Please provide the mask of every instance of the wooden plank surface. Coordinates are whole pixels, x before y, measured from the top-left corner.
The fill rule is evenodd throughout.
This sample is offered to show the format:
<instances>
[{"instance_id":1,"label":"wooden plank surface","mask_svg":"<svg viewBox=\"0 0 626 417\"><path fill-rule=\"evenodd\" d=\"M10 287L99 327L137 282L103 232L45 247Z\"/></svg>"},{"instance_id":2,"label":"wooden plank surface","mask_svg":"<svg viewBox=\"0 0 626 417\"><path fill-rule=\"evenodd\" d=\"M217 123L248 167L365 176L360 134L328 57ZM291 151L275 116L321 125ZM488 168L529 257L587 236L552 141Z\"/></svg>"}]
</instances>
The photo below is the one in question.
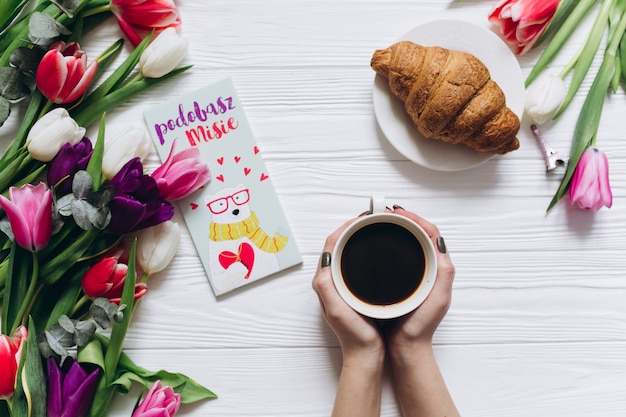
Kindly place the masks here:
<instances>
[{"instance_id":1,"label":"wooden plank surface","mask_svg":"<svg viewBox=\"0 0 626 417\"><path fill-rule=\"evenodd\" d=\"M562 202L549 214L544 213L564 171L546 174L541 155L529 128L530 121L524 117L519 137L522 147L518 151L464 172L437 172L420 167L407 160L389 144L379 128L372 107L373 72L369 66L370 55L421 22L442 18L463 19L489 27L486 16L497 1L358 0L217 0L209 2L177 0L182 12L183 33L191 42L186 63L195 65L192 70L129 102L108 117L107 131L141 123L143 109L230 76L234 81L303 257L302 265L217 299L212 293L185 227L177 257L168 269L152 277L126 341L126 350L142 367L183 371L215 391L221 398L200 405L182 407L181 415L216 416L329 416L341 361L337 340L321 318L318 303L310 284L325 237L348 219L367 209L370 193L383 192L390 201L420 214L439 225L457 269L452 308L435 336L435 349L445 378L461 412L465 417L596 417L625 417L626 411L626 152L623 90L606 101L597 143L610 157L614 207L596 213L582 212ZM592 81L588 76L567 113L543 131L551 144L567 154L578 112ZM96 52L121 36L113 20L85 41ZM384 389L382 416L400 416L388 377ZM556 72L567 63L586 34L580 30L552 67ZM528 74L539 54L536 50L519 59L523 74ZM131 398L118 401L112 416L128 416ZM148 168L157 166L156 152L148 159Z\"/></svg>"}]
</instances>

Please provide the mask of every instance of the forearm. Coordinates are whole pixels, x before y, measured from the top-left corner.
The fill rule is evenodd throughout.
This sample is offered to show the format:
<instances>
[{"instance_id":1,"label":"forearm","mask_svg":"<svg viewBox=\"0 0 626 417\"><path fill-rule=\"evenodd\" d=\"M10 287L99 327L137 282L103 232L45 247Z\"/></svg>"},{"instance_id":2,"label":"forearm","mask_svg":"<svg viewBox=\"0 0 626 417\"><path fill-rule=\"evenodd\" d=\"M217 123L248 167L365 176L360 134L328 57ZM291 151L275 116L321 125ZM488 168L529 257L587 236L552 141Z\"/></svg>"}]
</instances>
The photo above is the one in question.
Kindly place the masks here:
<instances>
[{"instance_id":1,"label":"forearm","mask_svg":"<svg viewBox=\"0 0 626 417\"><path fill-rule=\"evenodd\" d=\"M356 357L345 357L340 376L333 410L332 417L376 417L380 416L381 403L382 378L384 363L384 356L379 358L365 359Z\"/></svg>"},{"instance_id":2,"label":"forearm","mask_svg":"<svg viewBox=\"0 0 626 417\"><path fill-rule=\"evenodd\" d=\"M394 386L404 417L456 417L460 415L447 388L435 358L432 346L428 345L417 347L407 352L391 354Z\"/></svg>"}]
</instances>

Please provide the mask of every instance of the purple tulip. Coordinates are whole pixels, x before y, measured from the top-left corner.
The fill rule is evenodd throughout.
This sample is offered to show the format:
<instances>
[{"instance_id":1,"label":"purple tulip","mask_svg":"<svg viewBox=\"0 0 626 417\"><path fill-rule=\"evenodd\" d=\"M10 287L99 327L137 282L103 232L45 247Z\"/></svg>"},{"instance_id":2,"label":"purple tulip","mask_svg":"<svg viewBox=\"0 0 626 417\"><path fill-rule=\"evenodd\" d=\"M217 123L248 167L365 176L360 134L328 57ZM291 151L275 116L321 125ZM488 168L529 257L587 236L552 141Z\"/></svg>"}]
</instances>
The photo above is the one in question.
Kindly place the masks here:
<instances>
[{"instance_id":1,"label":"purple tulip","mask_svg":"<svg viewBox=\"0 0 626 417\"><path fill-rule=\"evenodd\" d=\"M77 362L71 357L67 357L64 362L62 367L59 367L55 358L49 357L47 361L48 387L47 412L47 417L81 417L85 416L93 400L97 387L100 368L96 367L93 371L88 372Z\"/></svg>"},{"instance_id":2,"label":"purple tulip","mask_svg":"<svg viewBox=\"0 0 626 417\"><path fill-rule=\"evenodd\" d=\"M52 231L52 194L49 188L42 182L35 186L30 184L26 184L19 188L15 187L10 187L9 192L10 200L0 195L0 205L7 215L13 235L17 244L26 249L35 252L43 248L48 244Z\"/></svg>"},{"instance_id":3,"label":"purple tulip","mask_svg":"<svg viewBox=\"0 0 626 417\"><path fill-rule=\"evenodd\" d=\"M159 224L172 218L174 214L174 207L168 202L160 197L156 182L151 176L143 174L143 167L139 158L134 158L124 165L111 181L110 185L114 190L114 196L108 204L111 214L111 221L107 228L109 232L120 235Z\"/></svg>"},{"instance_id":4,"label":"purple tulip","mask_svg":"<svg viewBox=\"0 0 626 417\"><path fill-rule=\"evenodd\" d=\"M612 194L609 181L608 170L608 160L605 154L596 148L588 148L581 157L576 167L570 184L569 195L571 203L578 205L578 208L597 211L604 206L610 208L612 205Z\"/></svg>"},{"instance_id":5,"label":"purple tulip","mask_svg":"<svg viewBox=\"0 0 626 417\"><path fill-rule=\"evenodd\" d=\"M56 157L49 163L47 176L48 182L51 186L55 186L56 194L58 197L68 194L72 191L72 183L75 173L80 170L85 170L91 157L93 150L91 142L86 136L77 144L73 146L68 143L62 147Z\"/></svg>"}]
</instances>

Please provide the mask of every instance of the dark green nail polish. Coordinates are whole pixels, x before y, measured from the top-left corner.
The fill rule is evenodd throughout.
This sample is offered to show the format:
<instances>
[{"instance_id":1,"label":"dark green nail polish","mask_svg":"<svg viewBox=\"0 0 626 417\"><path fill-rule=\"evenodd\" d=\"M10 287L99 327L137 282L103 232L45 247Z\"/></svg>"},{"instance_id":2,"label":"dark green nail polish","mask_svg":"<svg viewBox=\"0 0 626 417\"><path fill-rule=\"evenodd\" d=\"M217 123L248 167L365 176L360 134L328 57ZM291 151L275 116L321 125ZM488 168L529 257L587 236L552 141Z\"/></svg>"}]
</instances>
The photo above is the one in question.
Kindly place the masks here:
<instances>
[{"instance_id":1,"label":"dark green nail polish","mask_svg":"<svg viewBox=\"0 0 626 417\"><path fill-rule=\"evenodd\" d=\"M370 210L368 210L358 215L357 217L362 217L360 216L368 215L372 213Z\"/></svg>"},{"instance_id":2,"label":"dark green nail polish","mask_svg":"<svg viewBox=\"0 0 626 417\"><path fill-rule=\"evenodd\" d=\"M392 206L394 210L399 209L404 210L404 208L398 205L393 204L395 205Z\"/></svg>"},{"instance_id":3,"label":"dark green nail polish","mask_svg":"<svg viewBox=\"0 0 626 417\"><path fill-rule=\"evenodd\" d=\"M447 251L446 245L443 237L439 236L436 240L436 245L440 253L446 253Z\"/></svg>"},{"instance_id":4,"label":"dark green nail polish","mask_svg":"<svg viewBox=\"0 0 626 417\"><path fill-rule=\"evenodd\" d=\"M321 256L321 261L320 263L322 268L324 268L330 266L331 262L331 254L328 252L323 252Z\"/></svg>"}]
</instances>

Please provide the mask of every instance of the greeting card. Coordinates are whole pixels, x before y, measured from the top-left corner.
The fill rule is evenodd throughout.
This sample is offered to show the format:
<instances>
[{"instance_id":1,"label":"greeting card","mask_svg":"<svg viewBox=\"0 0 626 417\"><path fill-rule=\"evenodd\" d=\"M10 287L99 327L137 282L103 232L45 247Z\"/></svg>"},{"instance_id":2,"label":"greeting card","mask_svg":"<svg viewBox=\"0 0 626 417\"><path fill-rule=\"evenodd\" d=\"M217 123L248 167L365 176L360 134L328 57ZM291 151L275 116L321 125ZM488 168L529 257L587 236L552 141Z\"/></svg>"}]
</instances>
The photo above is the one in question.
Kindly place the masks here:
<instances>
[{"instance_id":1,"label":"greeting card","mask_svg":"<svg viewBox=\"0 0 626 417\"><path fill-rule=\"evenodd\" d=\"M219 295L303 262L258 146L231 78L227 78L214 84L159 105L144 112L144 117L160 158L165 161L173 145L176 152L188 147L198 147L202 161L208 164L212 178L205 187L179 203L193 241L215 294Z\"/></svg>"}]
</instances>

